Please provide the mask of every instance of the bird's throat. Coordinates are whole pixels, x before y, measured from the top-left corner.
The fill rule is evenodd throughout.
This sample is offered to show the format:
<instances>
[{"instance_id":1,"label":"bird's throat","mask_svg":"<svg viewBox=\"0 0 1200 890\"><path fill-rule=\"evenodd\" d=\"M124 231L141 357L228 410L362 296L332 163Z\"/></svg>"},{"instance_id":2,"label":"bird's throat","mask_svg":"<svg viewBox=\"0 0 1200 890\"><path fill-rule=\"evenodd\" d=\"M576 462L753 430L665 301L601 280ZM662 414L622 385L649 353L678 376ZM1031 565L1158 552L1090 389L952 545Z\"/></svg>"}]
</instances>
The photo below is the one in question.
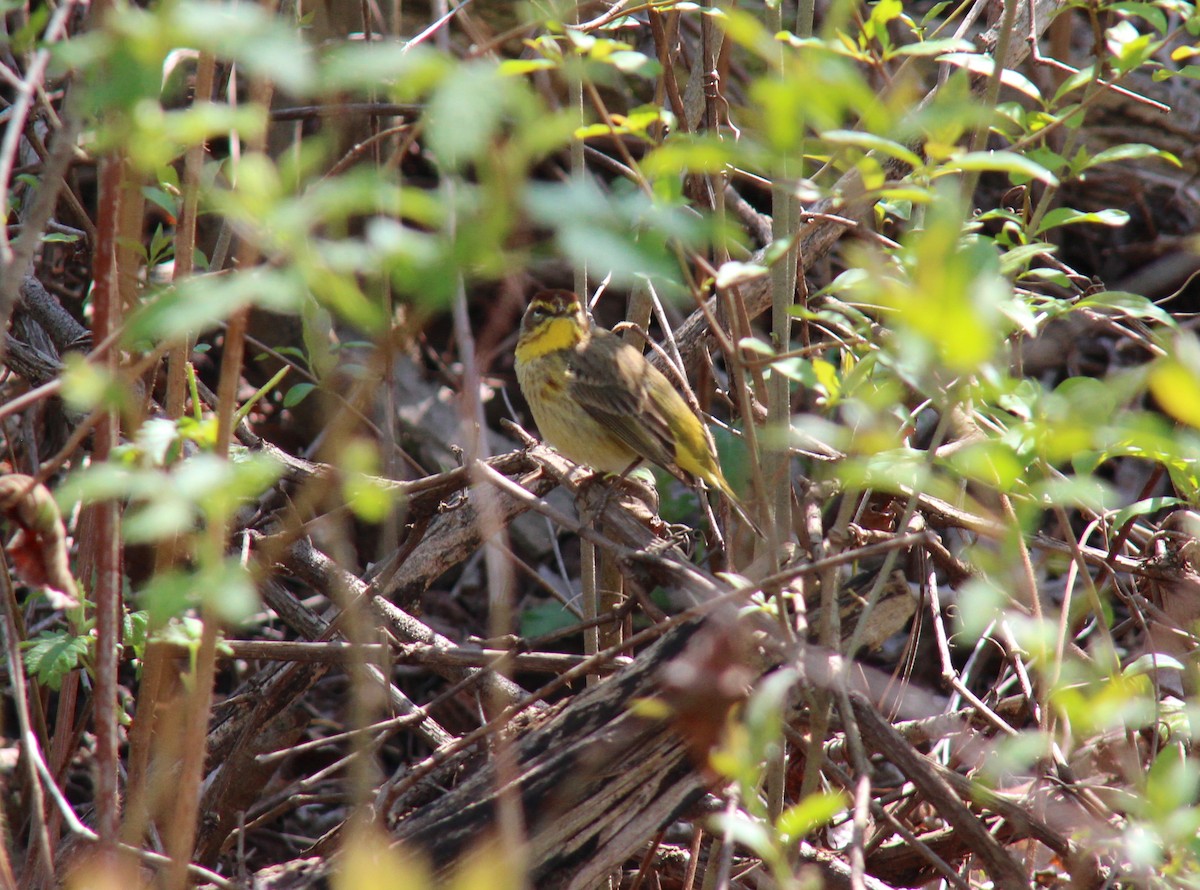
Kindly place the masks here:
<instances>
[{"instance_id":1,"label":"bird's throat","mask_svg":"<svg viewBox=\"0 0 1200 890\"><path fill-rule=\"evenodd\" d=\"M525 363L542 357L550 353L575 347L583 338L584 334L573 318L553 318L534 329L518 343L515 353L517 363Z\"/></svg>"}]
</instances>

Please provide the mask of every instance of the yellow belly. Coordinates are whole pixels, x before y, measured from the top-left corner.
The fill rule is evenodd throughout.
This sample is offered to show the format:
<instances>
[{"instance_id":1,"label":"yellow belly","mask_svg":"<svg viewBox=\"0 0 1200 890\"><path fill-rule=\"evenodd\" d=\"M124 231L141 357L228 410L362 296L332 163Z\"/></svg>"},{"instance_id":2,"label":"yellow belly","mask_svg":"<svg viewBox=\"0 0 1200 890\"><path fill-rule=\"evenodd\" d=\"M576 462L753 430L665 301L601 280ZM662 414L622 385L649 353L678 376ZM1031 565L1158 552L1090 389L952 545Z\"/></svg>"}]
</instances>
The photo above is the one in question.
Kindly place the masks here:
<instances>
[{"instance_id":1,"label":"yellow belly","mask_svg":"<svg viewBox=\"0 0 1200 890\"><path fill-rule=\"evenodd\" d=\"M553 354L517 364L516 369L519 383L543 439L569 459L603 472L618 474L624 472L634 461L637 455L591 414L576 403L566 393L566 364L564 359Z\"/></svg>"}]
</instances>

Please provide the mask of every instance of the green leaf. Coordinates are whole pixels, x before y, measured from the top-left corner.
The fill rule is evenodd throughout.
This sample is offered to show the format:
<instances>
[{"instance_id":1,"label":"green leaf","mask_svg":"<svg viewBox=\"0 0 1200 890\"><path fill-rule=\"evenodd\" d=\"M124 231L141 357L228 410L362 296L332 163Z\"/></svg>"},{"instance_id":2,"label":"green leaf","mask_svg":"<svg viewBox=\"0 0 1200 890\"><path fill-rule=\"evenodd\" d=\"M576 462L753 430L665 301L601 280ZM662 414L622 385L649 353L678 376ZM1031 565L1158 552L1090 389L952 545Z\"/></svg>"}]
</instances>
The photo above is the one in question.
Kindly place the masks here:
<instances>
[{"instance_id":1,"label":"green leaf","mask_svg":"<svg viewBox=\"0 0 1200 890\"><path fill-rule=\"evenodd\" d=\"M976 481L1003 492L1010 492L1023 477L1025 466L1009 445L997 440L982 440L969 443L953 452L946 462L963 478Z\"/></svg>"},{"instance_id":2,"label":"green leaf","mask_svg":"<svg viewBox=\"0 0 1200 890\"><path fill-rule=\"evenodd\" d=\"M64 366L61 377L62 384L61 396L68 405L79 411L87 412L100 407L123 408L129 399L128 387L114 373L102 364L86 362L81 354L73 352L64 357Z\"/></svg>"},{"instance_id":3,"label":"green leaf","mask_svg":"<svg viewBox=\"0 0 1200 890\"><path fill-rule=\"evenodd\" d=\"M1134 2L1126 2L1122 1L1107 4L1107 9L1126 15L1135 16L1142 18L1161 34L1165 34L1168 30L1168 23L1165 11L1150 3Z\"/></svg>"},{"instance_id":4,"label":"green leaf","mask_svg":"<svg viewBox=\"0 0 1200 890\"><path fill-rule=\"evenodd\" d=\"M526 192L526 206L533 219L554 229L559 247L574 261L605 274L611 271L616 283L632 285L645 276L665 283L675 283L679 277L678 267L672 257L671 242L693 246L703 241L705 233L699 221L673 203L654 200L629 186L617 182L611 192L602 192L593 181L573 178L564 184L532 183Z\"/></svg>"},{"instance_id":5,"label":"green leaf","mask_svg":"<svg viewBox=\"0 0 1200 890\"><path fill-rule=\"evenodd\" d=\"M390 96L398 101L410 101L425 95L436 86L453 66L452 60L423 45L412 46L398 41L370 42L353 41L333 47L322 56L319 67L318 89L326 96L339 97L352 90L378 90L381 85L391 85Z\"/></svg>"},{"instance_id":6,"label":"green leaf","mask_svg":"<svg viewBox=\"0 0 1200 890\"><path fill-rule=\"evenodd\" d=\"M1178 356L1168 356L1155 363L1149 375L1149 389L1164 410L1174 418L1195 428L1200 428L1200 380L1194 363L1181 361Z\"/></svg>"},{"instance_id":7,"label":"green leaf","mask_svg":"<svg viewBox=\"0 0 1200 890\"><path fill-rule=\"evenodd\" d=\"M156 470L150 471L135 470L110 461L91 464L72 473L64 484L55 491L55 499L63 511L69 511L78 503L85 505L140 495L149 497L161 487L161 473Z\"/></svg>"},{"instance_id":8,"label":"green leaf","mask_svg":"<svg viewBox=\"0 0 1200 890\"><path fill-rule=\"evenodd\" d=\"M234 556L195 571L180 569L156 573L136 595L149 612L152 626L164 626L170 619L182 616L187 609L203 604L213 609L223 622L237 624L253 615L259 604L256 586L248 569Z\"/></svg>"},{"instance_id":9,"label":"green leaf","mask_svg":"<svg viewBox=\"0 0 1200 890\"><path fill-rule=\"evenodd\" d=\"M854 146L867 151L872 151L895 158L914 168L922 166L921 158L913 151L900 143L869 133L846 130L832 130L822 134L822 139L836 145Z\"/></svg>"},{"instance_id":10,"label":"green leaf","mask_svg":"<svg viewBox=\"0 0 1200 890\"><path fill-rule=\"evenodd\" d=\"M714 285L720 290L735 285L743 284L766 276L770 272L766 267L752 263L744 263L737 261L728 261L718 269Z\"/></svg>"},{"instance_id":11,"label":"green leaf","mask_svg":"<svg viewBox=\"0 0 1200 890\"><path fill-rule=\"evenodd\" d=\"M558 63L551 60L542 58L543 59L506 59L500 63L499 72L506 76L522 76L539 71L550 70L558 67Z\"/></svg>"},{"instance_id":12,"label":"green leaf","mask_svg":"<svg viewBox=\"0 0 1200 890\"><path fill-rule=\"evenodd\" d=\"M612 53L602 60L612 65L623 73L632 74L649 79L657 77L662 72L662 67L658 60L636 51L630 50L625 50Z\"/></svg>"},{"instance_id":13,"label":"green leaf","mask_svg":"<svg viewBox=\"0 0 1200 890\"><path fill-rule=\"evenodd\" d=\"M302 95L319 86L312 50L295 28L262 6L192 0L164 5L170 13L171 43L208 50L220 58L236 61L244 71L269 80L289 92Z\"/></svg>"},{"instance_id":14,"label":"green leaf","mask_svg":"<svg viewBox=\"0 0 1200 890\"><path fill-rule=\"evenodd\" d=\"M298 383L289 388L283 399L283 406L287 408L294 407L300 403L317 387L314 383Z\"/></svg>"},{"instance_id":15,"label":"green leaf","mask_svg":"<svg viewBox=\"0 0 1200 890\"><path fill-rule=\"evenodd\" d=\"M452 169L459 169L480 157L491 146L493 137L509 103L510 89L517 82L501 76L494 65L477 62L459 66L442 81L431 100L426 118L430 148L443 164Z\"/></svg>"},{"instance_id":16,"label":"green leaf","mask_svg":"<svg viewBox=\"0 0 1200 890\"><path fill-rule=\"evenodd\" d=\"M823 359L813 358L811 364L814 380L813 388L826 395L830 402L836 402L841 394L841 385L836 366L830 362Z\"/></svg>"},{"instance_id":17,"label":"green leaf","mask_svg":"<svg viewBox=\"0 0 1200 890\"><path fill-rule=\"evenodd\" d=\"M1053 98L1053 105L1057 106L1061 99L1069 93L1086 85L1094 80L1096 76L1094 65L1088 65L1071 75L1059 85Z\"/></svg>"},{"instance_id":18,"label":"green leaf","mask_svg":"<svg viewBox=\"0 0 1200 890\"><path fill-rule=\"evenodd\" d=\"M1106 163L1130 160L1139 160L1147 158L1160 158L1177 167L1182 168L1182 164L1175 154L1151 145L1139 143L1129 143L1115 146L1102 151L1090 158L1080 170L1085 170Z\"/></svg>"},{"instance_id":19,"label":"green leaf","mask_svg":"<svg viewBox=\"0 0 1200 890\"><path fill-rule=\"evenodd\" d=\"M1146 776L1145 803L1149 812L1161 814L1174 813L1195 807L1197 793L1200 789L1200 766L1190 760L1180 745L1176 743L1166 747L1155 756Z\"/></svg>"},{"instance_id":20,"label":"green leaf","mask_svg":"<svg viewBox=\"0 0 1200 890\"><path fill-rule=\"evenodd\" d=\"M863 28L863 35L869 39L878 39L883 46L890 46L890 40L887 30L887 25L903 14L903 3L899 0L878 0L870 6L871 12L869 17Z\"/></svg>"},{"instance_id":21,"label":"green leaf","mask_svg":"<svg viewBox=\"0 0 1200 890\"><path fill-rule=\"evenodd\" d=\"M960 67L976 75L991 77L995 69L995 62L992 57L968 52L952 52L940 57L936 61ZM1041 103L1043 98L1036 85L1015 70L1005 68L1001 72L1000 79L1002 84L1021 93Z\"/></svg>"},{"instance_id":22,"label":"green leaf","mask_svg":"<svg viewBox=\"0 0 1200 890\"><path fill-rule=\"evenodd\" d=\"M578 622L578 618L562 604L556 601L536 604L522 611L520 619L520 635L525 638L535 638L561 630L574 625Z\"/></svg>"},{"instance_id":23,"label":"green leaf","mask_svg":"<svg viewBox=\"0 0 1200 890\"><path fill-rule=\"evenodd\" d=\"M963 154L944 163L937 171L937 176L965 171L1004 172L1010 174L1016 184L1031 179L1040 181L1048 185L1057 186L1060 181L1050 171L1019 153L1005 151L983 151Z\"/></svg>"},{"instance_id":24,"label":"green leaf","mask_svg":"<svg viewBox=\"0 0 1200 890\"><path fill-rule=\"evenodd\" d=\"M130 320L126 336L128 341L173 339L205 331L224 321L237 309L252 304L279 312L296 311L307 288L297 269L291 267L241 270L236 275L200 276L159 292L158 297L134 313Z\"/></svg>"},{"instance_id":25,"label":"green leaf","mask_svg":"<svg viewBox=\"0 0 1200 890\"><path fill-rule=\"evenodd\" d=\"M1005 252L1000 258L1000 273L1009 276L1015 275L1025 270L1027 266L1037 258L1051 256L1058 250L1055 246L1045 242L1033 242L1028 244L1017 246Z\"/></svg>"},{"instance_id":26,"label":"green leaf","mask_svg":"<svg viewBox=\"0 0 1200 890\"><path fill-rule=\"evenodd\" d=\"M762 858L770 859L773 855L773 847L771 835L765 824L740 811L733 812L721 812L712 817L714 835L728 837L730 841L743 845ZM714 753L714 767L719 755Z\"/></svg>"},{"instance_id":27,"label":"green leaf","mask_svg":"<svg viewBox=\"0 0 1200 890\"><path fill-rule=\"evenodd\" d=\"M771 345L762 339L755 337L746 337L739 340L738 347L746 352L750 352L767 357L771 357L775 355L775 351Z\"/></svg>"},{"instance_id":28,"label":"green leaf","mask_svg":"<svg viewBox=\"0 0 1200 890\"><path fill-rule=\"evenodd\" d=\"M816 388L818 381L811 361L797 356L778 360L771 363L771 369L790 379L797 381L807 388Z\"/></svg>"},{"instance_id":29,"label":"green leaf","mask_svg":"<svg viewBox=\"0 0 1200 890\"><path fill-rule=\"evenodd\" d=\"M131 544L147 544L171 539L195 529L198 516L193 506L180 497L172 497L168 491L163 496L128 509L123 517L121 526L123 540Z\"/></svg>"},{"instance_id":30,"label":"green leaf","mask_svg":"<svg viewBox=\"0 0 1200 890\"><path fill-rule=\"evenodd\" d=\"M968 41L957 38L945 38L918 42L900 47L892 51L891 56L911 56L916 57L933 56L945 53L968 53L973 49L973 45Z\"/></svg>"},{"instance_id":31,"label":"green leaf","mask_svg":"<svg viewBox=\"0 0 1200 890\"><path fill-rule=\"evenodd\" d=\"M1129 214L1123 210L1109 209L1092 212L1084 212L1066 207L1060 207L1046 213L1035 234L1040 234L1053 228L1061 226L1082 223L1091 223L1113 227L1124 226L1129 220Z\"/></svg>"},{"instance_id":32,"label":"green leaf","mask_svg":"<svg viewBox=\"0 0 1200 890\"><path fill-rule=\"evenodd\" d=\"M644 174L652 179L664 176L675 176L686 172L707 173L720 173L736 159L732 149L725 141L702 135L685 135L672 138L649 154L643 161L641 166Z\"/></svg>"},{"instance_id":33,"label":"green leaf","mask_svg":"<svg viewBox=\"0 0 1200 890\"><path fill-rule=\"evenodd\" d=\"M793 670L785 669L770 674L759 684L744 707L743 725L748 730L751 756L760 760L766 757L769 750L781 744L783 731L782 725L788 697L795 688L799 678Z\"/></svg>"},{"instance_id":34,"label":"green leaf","mask_svg":"<svg viewBox=\"0 0 1200 890\"><path fill-rule=\"evenodd\" d=\"M1070 277L1062 270L1048 268L1027 269L1019 276L1023 280L1031 280L1046 282L1068 290L1073 286Z\"/></svg>"},{"instance_id":35,"label":"green leaf","mask_svg":"<svg viewBox=\"0 0 1200 890\"><path fill-rule=\"evenodd\" d=\"M1128 21L1120 21L1105 31L1106 45L1112 57L1109 61L1118 72L1130 71L1139 66L1148 59L1152 50L1151 35L1141 33L1133 23Z\"/></svg>"},{"instance_id":36,"label":"green leaf","mask_svg":"<svg viewBox=\"0 0 1200 890\"><path fill-rule=\"evenodd\" d=\"M1109 311L1120 315L1151 320L1172 328L1177 328L1177 320L1168 312L1144 295L1121 291L1103 291L1089 296L1075 303L1077 308L1091 308Z\"/></svg>"},{"instance_id":37,"label":"green leaf","mask_svg":"<svg viewBox=\"0 0 1200 890\"><path fill-rule=\"evenodd\" d=\"M720 23L720 28L728 38L766 59L773 61L778 57L778 47L772 35L763 25L758 15L731 7L724 9L712 8L710 12Z\"/></svg>"},{"instance_id":38,"label":"green leaf","mask_svg":"<svg viewBox=\"0 0 1200 890\"><path fill-rule=\"evenodd\" d=\"M776 830L788 842L795 842L828 823L849 806L849 798L843 791L821 792L812 794L782 812L776 822Z\"/></svg>"},{"instance_id":39,"label":"green leaf","mask_svg":"<svg viewBox=\"0 0 1200 890\"><path fill-rule=\"evenodd\" d=\"M1110 522L1113 528L1121 528L1132 519L1152 514L1173 506L1185 506L1187 501L1180 498L1163 496L1143 499L1117 511L1110 518Z\"/></svg>"},{"instance_id":40,"label":"green leaf","mask_svg":"<svg viewBox=\"0 0 1200 890\"><path fill-rule=\"evenodd\" d=\"M1031 488L1035 498L1048 505L1055 505L1073 508L1077 507L1096 512L1103 512L1114 509L1119 497L1110 485L1097 478L1080 476L1071 476L1058 479L1043 480Z\"/></svg>"},{"instance_id":41,"label":"green leaf","mask_svg":"<svg viewBox=\"0 0 1200 890\"><path fill-rule=\"evenodd\" d=\"M79 666L89 650L90 642L88 636L77 636L65 630L52 631L41 631L33 640L22 642L26 670L41 683L54 690L60 689L64 677Z\"/></svg>"}]
</instances>

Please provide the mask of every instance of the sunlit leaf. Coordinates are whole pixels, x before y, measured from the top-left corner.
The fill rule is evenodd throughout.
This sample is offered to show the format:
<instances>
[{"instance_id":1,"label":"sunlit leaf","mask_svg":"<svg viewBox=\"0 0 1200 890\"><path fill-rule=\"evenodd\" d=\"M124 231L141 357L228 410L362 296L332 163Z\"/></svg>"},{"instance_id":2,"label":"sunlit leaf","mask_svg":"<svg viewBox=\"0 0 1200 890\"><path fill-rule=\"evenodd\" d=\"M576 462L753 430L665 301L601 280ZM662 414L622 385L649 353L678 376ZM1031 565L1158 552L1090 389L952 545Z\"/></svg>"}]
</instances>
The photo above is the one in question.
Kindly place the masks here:
<instances>
[{"instance_id":1,"label":"sunlit leaf","mask_svg":"<svg viewBox=\"0 0 1200 890\"><path fill-rule=\"evenodd\" d=\"M961 448L954 450L947 462L957 472L965 478L977 481L1001 491L1011 491L1014 485L1023 477L1025 466L1005 443L994 440L983 440L967 443Z\"/></svg>"},{"instance_id":2,"label":"sunlit leaf","mask_svg":"<svg viewBox=\"0 0 1200 890\"><path fill-rule=\"evenodd\" d=\"M1138 143L1127 143L1104 150L1091 157L1082 169L1088 169L1106 163L1131 160L1139 160L1147 158L1156 158L1161 159L1174 166L1181 168L1182 164L1174 154L1166 150L1151 145Z\"/></svg>"},{"instance_id":3,"label":"sunlit leaf","mask_svg":"<svg viewBox=\"0 0 1200 890\"><path fill-rule=\"evenodd\" d=\"M837 145L855 146L864 150L877 152L897 159L914 168L921 166L921 159L914 151L894 141L873 134L846 130L833 130L822 133L822 139Z\"/></svg>"},{"instance_id":4,"label":"sunlit leaf","mask_svg":"<svg viewBox=\"0 0 1200 890\"><path fill-rule=\"evenodd\" d=\"M1200 377L1192 363L1186 363L1176 356L1170 356L1156 362L1153 366L1148 380L1150 391L1165 411L1176 419L1193 427L1200 428Z\"/></svg>"},{"instance_id":5,"label":"sunlit leaf","mask_svg":"<svg viewBox=\"0 0 1200 890\"><path fill-rule=\"evenodd\" d=\"M828 824L831 820L846 809L850 802L846 794L840 791L827 793L821 792L812 794L783 811L776 822L776 830L788 840L794 841L804 837L816 829Z\"/></svg>"},{"instance_id":6,"label":"sunlit leaf","mask_svg":"<svg viewBox=\"0 0 1200 890\"><path fill-rule=\"evenodd\" d=\"M1082 223L1092 223L1100 225L1115 227L1124 226L1129 220L1129 213L1116 209L1109 209L1092 212L1084 212L1066 207L1060 207L1046 213L1035 234L1040 234L1053 228L1061 226Z\"/></svg>"},{"instance_id":7,"label":"sunlit leaf","mask_svg":"<svg viewBox=\"0 0 1200 890\"><path fill-rule=\"evenodd\" d=\"M1177 321L1165 310L1143 295L1120 291L1104 291L1084 297L1076 304L1076 308L1091 308L1110 311L1116 314L1124 315L1134 318L1148 319L1172 328L1177 327Z\"/></svg>"},{"instance_id":8,"label":"sunlit leaf","mask_svg":"<svg viewBox=\"0 0 1200 890\"><path fill-rule=\"evenodd\" d=\"M1049 185L1058 185L1058 178L1045 168L1021 154L1005 151L983 151L967 153L949 160L937 171L937 175L962 171L1003 172L1012 175L1015 183L1031 179L1037 180Z\"/></svg>"},{"instance_id":9,"label":"sunlit leaf","mask_svg":"<svg viewBox=\"0 0 1200 890\"><path fill-rule=\"evenodd\" d=\"M387 835L370 825L352 822L338 860L338 867L330 880L333 890L432 890L436 885L430 867L423 857L395 844Z\"/></svg>"},{"instance_id":10,"label":"sunlit leaf","mask_svg":"<svg viewBox=\"0 0 1200 890\"><path fill-rule=\"evenodd\" d=\"M939 57L938 61L950 64L964 69L974 74L991 77L995 69L995 60L989 56L967 52L951 52ZM1000 75L1002 85L1009 87L1037 101L1042 101L1042 96L1035 84L1023 75L1013 69L1003 68Z\"/></svg>"},{"instance_id":11,"label":"sunlit leaf","mask_svg":"<svg viewBox=\"0 0 1200 890\"><path fill-rule=\"evenodd\" d=\"M725 263L718 269L715 284L718 289L722 289L741 284L764 277L770 272L766 267L752 263L744 263L736 261L730 261Z\"/></svg>"},{"instance_id":12,"label":"sunlit leaf","mask_svg":"<svg viewBox=\"0 0 1200 890\"><path fill-rule=\"evenodd\" d=\"M1112 526L1116 528L1122 528L1132 519L1153 514L1170 507L1187 505L1187 501L1176 497L1154 497L1140 500L1113 513L1110 519Z\"/></svg>"},{"instance_id":13,"label":"sunlit leaf","mask_svg":"<svg viewBox=\"0 0 1200 890\"><path fill-rule=\"evenodd\" d=\"M705 136L686 136L673 138L649 154L642 162L642 170L649 177L654 178L666 175L678 175L686 172L707 173L719 173L734 161L735 156L731 148L726 142Z\"/></svg>"},{"instance_id":14,"label":"sunlit leaf","mask_svg":"<svg viewBox=\"0 0 1200 890\"><path fill-rule=\"evenodd\" d=\"M939 55L945 53L968 53L973 49L973 45L968 41L958 38L947 38L916 42L892 50L891 54L895 56L911 56L918 57Z\"/></svg>"}]
</instances>

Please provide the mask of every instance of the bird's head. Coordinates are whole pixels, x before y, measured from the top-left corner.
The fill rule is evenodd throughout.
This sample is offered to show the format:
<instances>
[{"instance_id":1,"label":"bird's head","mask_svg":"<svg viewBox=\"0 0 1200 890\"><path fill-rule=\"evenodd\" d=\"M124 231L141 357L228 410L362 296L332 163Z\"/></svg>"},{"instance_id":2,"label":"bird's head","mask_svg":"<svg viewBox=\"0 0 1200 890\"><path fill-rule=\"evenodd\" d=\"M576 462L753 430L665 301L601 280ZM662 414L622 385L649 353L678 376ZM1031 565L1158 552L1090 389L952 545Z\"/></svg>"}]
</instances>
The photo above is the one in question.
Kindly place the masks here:
<instances>
[{"instance_id":1,"label":"bird's head","mask_svg":"<svg viewBox=\"0 0 1200 890\"><path fill-rule=\"evenodd\" d=\"M546 290L535 294L527 308L522 320L517 349L519 361L536 358L549 352L572 347L589 335L590 325L582 303L577 295L568 290Z\"/></svg>"}]
</instances>

